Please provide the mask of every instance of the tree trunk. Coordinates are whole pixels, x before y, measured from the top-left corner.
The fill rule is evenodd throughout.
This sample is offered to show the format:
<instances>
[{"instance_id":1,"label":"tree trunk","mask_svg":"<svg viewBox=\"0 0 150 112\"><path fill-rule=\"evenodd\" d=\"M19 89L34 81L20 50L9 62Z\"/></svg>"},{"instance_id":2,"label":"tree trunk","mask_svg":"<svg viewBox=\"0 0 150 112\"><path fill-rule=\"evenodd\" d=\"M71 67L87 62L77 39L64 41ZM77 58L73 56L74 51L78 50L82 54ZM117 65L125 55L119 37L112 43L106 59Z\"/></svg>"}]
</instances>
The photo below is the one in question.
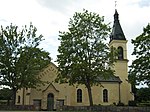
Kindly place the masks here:
<instances>
[{"instance_id":1,"label":"tree trunk","mask_svg":"<svg viewBox=\"0 0 150 112\"><path fill-rule=\"evenodd\" d=\"M7 106L10 106L10 99L8 99L7 102Z\"/></svg>"},{"instance_id":2,"label":"tree trunk","mask_svg":"<svg viewBox=\"0 0 150 112\"><path fill-rule=\"evenodd\" d=\"M14 106L16 101L16 90L17 92L16 88L13 88L12 91L12 106Z\"/></svg>"},{"instance_id":3,"label":"tree trunk","mask_svg":"<svg viewBox=\"0 0 150 112\"><path fill-rule=\"evenodd\" d=\"M134 101L137 101L137 89L135 85L135 84L130 85L132 86L132 91L134 95Z\"/></svg>"},{"instance_id":4,"label":"tree trunk","mask_svg":"<svg viewBox=\"0 0 150 112\"><path fill-rule=\"evenodd\" d=\"M22 99L22 105L24 105L25 93L25 88L23 88L23 92Z\"/></svg>"},{"instance_id":5,"label":"tree trunk","mask_svg":"<svg viewBox=\"0 0 150 112\"><path fill-rule=\"evenodd\" d=\"M90 105L90 106L94 106L93 105L92 93L90 84L88 84L86 85L88 92L89 99Z\"/></svg>"}]
</instances>

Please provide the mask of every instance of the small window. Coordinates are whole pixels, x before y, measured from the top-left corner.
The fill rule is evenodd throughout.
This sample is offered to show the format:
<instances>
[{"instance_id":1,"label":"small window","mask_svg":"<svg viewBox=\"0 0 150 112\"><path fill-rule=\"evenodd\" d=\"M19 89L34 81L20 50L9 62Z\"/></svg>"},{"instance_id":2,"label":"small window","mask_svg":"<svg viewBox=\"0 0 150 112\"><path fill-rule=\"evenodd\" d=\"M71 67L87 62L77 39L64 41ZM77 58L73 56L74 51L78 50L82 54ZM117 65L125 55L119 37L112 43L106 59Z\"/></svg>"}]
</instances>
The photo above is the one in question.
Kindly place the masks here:
<instances>
[{"instance_id":1,"label":"small window","mask_svg":"<svg viewBox=\"0 0 150 112\"><path fill-rule=\"evenodd\" d=\"M64 106L64 100L59 100L59 105L60 107Z\"/></svg>"},{"instance_id":2,"label":"small window","mask_svg":"<svg viewBox=\"0 0 150 112\"><path fill-rule=\"evenodd\" d=\"M103 102L108 102L108 91L109 90L105 89L103 91Z\"/></svg>"},{"instance_id":3,"label":"small window","mask_svg":"<svg viewBox=\"0 0 150 112\"><path fill-rule=\"evenodd\" d=\"M41 99L33 99L33 104L35 107L36 108L40 110L41 108Z\"/></svg>"},{"instance_id":4,"label":"small window","mask_svg":"<svg viewBox=\"0 0 150 112\"><path fill-rule=\"evenodd\" d=\"M123 59L123 48L122 47L118 47L118 59L121 60Z\"/></svg>"},{"instance_id":5,"label":"small window","mask_svg":"<svg viewBox=\"0 0 150 112\"><path fill-rule=\"evenodd\" d=\"M18 94L18 99L17 103L20 103L20 100L21 98Z\"/></svg>"},{"instance_id":6,"label":"small window","mask_svg":"<svg viewBox=\"0 0 150 112\"><path fill-rule=\"evenodd\" d=\"M82 102L82 91L83 90L79 89L77 91L77 102L80 103Z\"/></svg>"}]
</instances>

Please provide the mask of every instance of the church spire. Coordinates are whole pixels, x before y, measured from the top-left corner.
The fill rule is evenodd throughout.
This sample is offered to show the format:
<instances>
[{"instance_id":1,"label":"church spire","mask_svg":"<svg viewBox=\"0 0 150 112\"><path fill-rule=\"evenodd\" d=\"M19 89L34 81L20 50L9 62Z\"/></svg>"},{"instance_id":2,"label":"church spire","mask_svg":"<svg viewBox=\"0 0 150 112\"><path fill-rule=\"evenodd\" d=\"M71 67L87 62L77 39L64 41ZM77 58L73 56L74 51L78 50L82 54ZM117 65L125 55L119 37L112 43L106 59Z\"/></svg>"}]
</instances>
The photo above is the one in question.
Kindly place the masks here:
<instances>
[{"instance_id":1,"label":"church spire","mask_svg":"<svg viewBox=\"0 0 150 112\"><path fill-rule=\"evenodd\" d=\"M110 36L110 42L113 40L126 40L125 36L121 27L119 20L119 15L117 11L117 9L115 9L114 20L114 22L112 32Z\"/></svg>"}]
</instances>

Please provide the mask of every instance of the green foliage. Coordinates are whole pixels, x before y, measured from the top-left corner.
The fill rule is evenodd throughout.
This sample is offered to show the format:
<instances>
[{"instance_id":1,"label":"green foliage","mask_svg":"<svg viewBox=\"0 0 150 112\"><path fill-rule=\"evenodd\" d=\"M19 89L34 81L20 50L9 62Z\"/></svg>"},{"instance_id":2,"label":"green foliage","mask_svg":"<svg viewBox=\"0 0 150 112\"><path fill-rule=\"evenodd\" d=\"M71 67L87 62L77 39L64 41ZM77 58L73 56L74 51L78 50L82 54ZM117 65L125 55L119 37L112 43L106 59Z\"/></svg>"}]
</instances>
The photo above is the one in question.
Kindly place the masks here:
<instances>
[{"instance_id":1,"label":"green foliage","mask_svg":"<svg viewBox=\"0 0 150 112\"><path fill-rule=\"evenodd\" d=\"M131 82L132 91L134 94L134 98L135 102L137 99L137 95L135 94L137 94L137 90L136 86L138 85L137 81L137 77L133 74L129 73L128 77L130 84Z\"/></svg>"},{"instance_id":2,"label":"green foliage","mask_svg":"<svg viewBox=\"0 0 150 112\"><path fill-rule=\"evenodd\" d=\"M150 101L150 88L140 88L139 90L138 88L137 95L137 101L140 102L145 102Z\"/></svg>"},{"instance_id":3,"label":"green foliage","mask_svg":"<svg viewBox=\"0 0 150 112\"><path fill-rule=\"evenodd\" d=\"M131 67L130 65L130 69L129 74L132 75L131 78L132 79L139 83L143 82L149 85L150 83L150 25L149 23L146 27L146 28L143 29L143 33L134 40L132 40L132 44L134 45L134 50L132 54L136 56L136 59L133 61Z\"/></svg>"},{"instance_id":4,"label":"green foliage","mask_svg":"<svg viewBox=\"0 0 150 112\"><path fill-rule=\"evenodd\" d=\"M0 89L0 100L10 100L12 96L12 94L11 89L7 88L2 88L4 89Z\"/></svg>"},{"instance_id":5,"label":"green foliage","mask_svg":"<svg viewBox=\"0 0 150 112\"><path fill-rule=\"evenodd\" d=\"M117 106L124 106L125 104L121 102L118 102Z\"/></svg>"},{"instance_id":6,"label":"green foliage","mask_svg":"<svg viewBox=\"0 0 150 112\"><path fill-rule=\"evenodd\" d=\"M99 15L95 13L89 12L87 10L83 10L83 13L75 13L72 19L70 19L68 28L69 27L67 32L60 32L60 37L59 39L61 43L58 49L59 55L57 55L58 68L59 68L60 73L57 78L56 81L62 83L67 82L72 85L77 84L83 84L88 88L86 89L90 89L91 86L100 84L100 79L102 78L103 79L107 78L113 74L113 72L110 68L111 64L114 62L113 53L111 53L107 43L106 42L107 37L109 37L110 28L107 23L106 25L104 22L104 17L100 17Z\"/></svg>"},{"instance_id":7,"label":"green foliage","mask_svg":"<svg viewBox=\"0 0 150 112\"><path fill-rule=\"evenodd\" d=\"M39 71L47 65L51 60L50 56L49 58L49 53L45 51L42 49L38 48L39 45L42 40L42 35L38 36L36 35L37 29L31 23L29 27L25 26L22 29L17 26L11 24L11 25L4 28L1 25L0 34L0 81L0 85L4 85L8 86L13 90L14 94L19 89L24 87L27 88L32 88L42 83L40 80L40 78L38 76Z\"/></svg>"},{"instance_id":8,"label":"green foliage","mask_svg":"<svg viewBox=\"0 0 150 112\"><path fill-rule=\"evenodd\" d=\"M129 106L137 106L137 105L136 101L130 100L128 103Z\"/></svg>"}]
</instances>

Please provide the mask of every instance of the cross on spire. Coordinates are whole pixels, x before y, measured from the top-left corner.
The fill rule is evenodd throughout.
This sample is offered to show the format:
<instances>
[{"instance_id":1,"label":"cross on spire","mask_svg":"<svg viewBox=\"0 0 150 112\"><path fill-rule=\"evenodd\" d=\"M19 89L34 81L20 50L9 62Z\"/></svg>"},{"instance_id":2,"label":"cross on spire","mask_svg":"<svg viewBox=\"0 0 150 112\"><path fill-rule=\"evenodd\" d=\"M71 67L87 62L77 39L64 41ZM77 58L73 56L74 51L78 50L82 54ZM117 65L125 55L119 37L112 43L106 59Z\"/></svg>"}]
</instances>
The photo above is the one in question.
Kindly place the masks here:
<instances>
[{"instance_id":1,"label":"cross on spire","mask_svg":"<svg viewBox=\"0 0 150 112\"><path fill-rule=\"evenodd\" d=\"M117 1L115 1L115 10L117 6Z\"/></svg>"}]
</instances>

